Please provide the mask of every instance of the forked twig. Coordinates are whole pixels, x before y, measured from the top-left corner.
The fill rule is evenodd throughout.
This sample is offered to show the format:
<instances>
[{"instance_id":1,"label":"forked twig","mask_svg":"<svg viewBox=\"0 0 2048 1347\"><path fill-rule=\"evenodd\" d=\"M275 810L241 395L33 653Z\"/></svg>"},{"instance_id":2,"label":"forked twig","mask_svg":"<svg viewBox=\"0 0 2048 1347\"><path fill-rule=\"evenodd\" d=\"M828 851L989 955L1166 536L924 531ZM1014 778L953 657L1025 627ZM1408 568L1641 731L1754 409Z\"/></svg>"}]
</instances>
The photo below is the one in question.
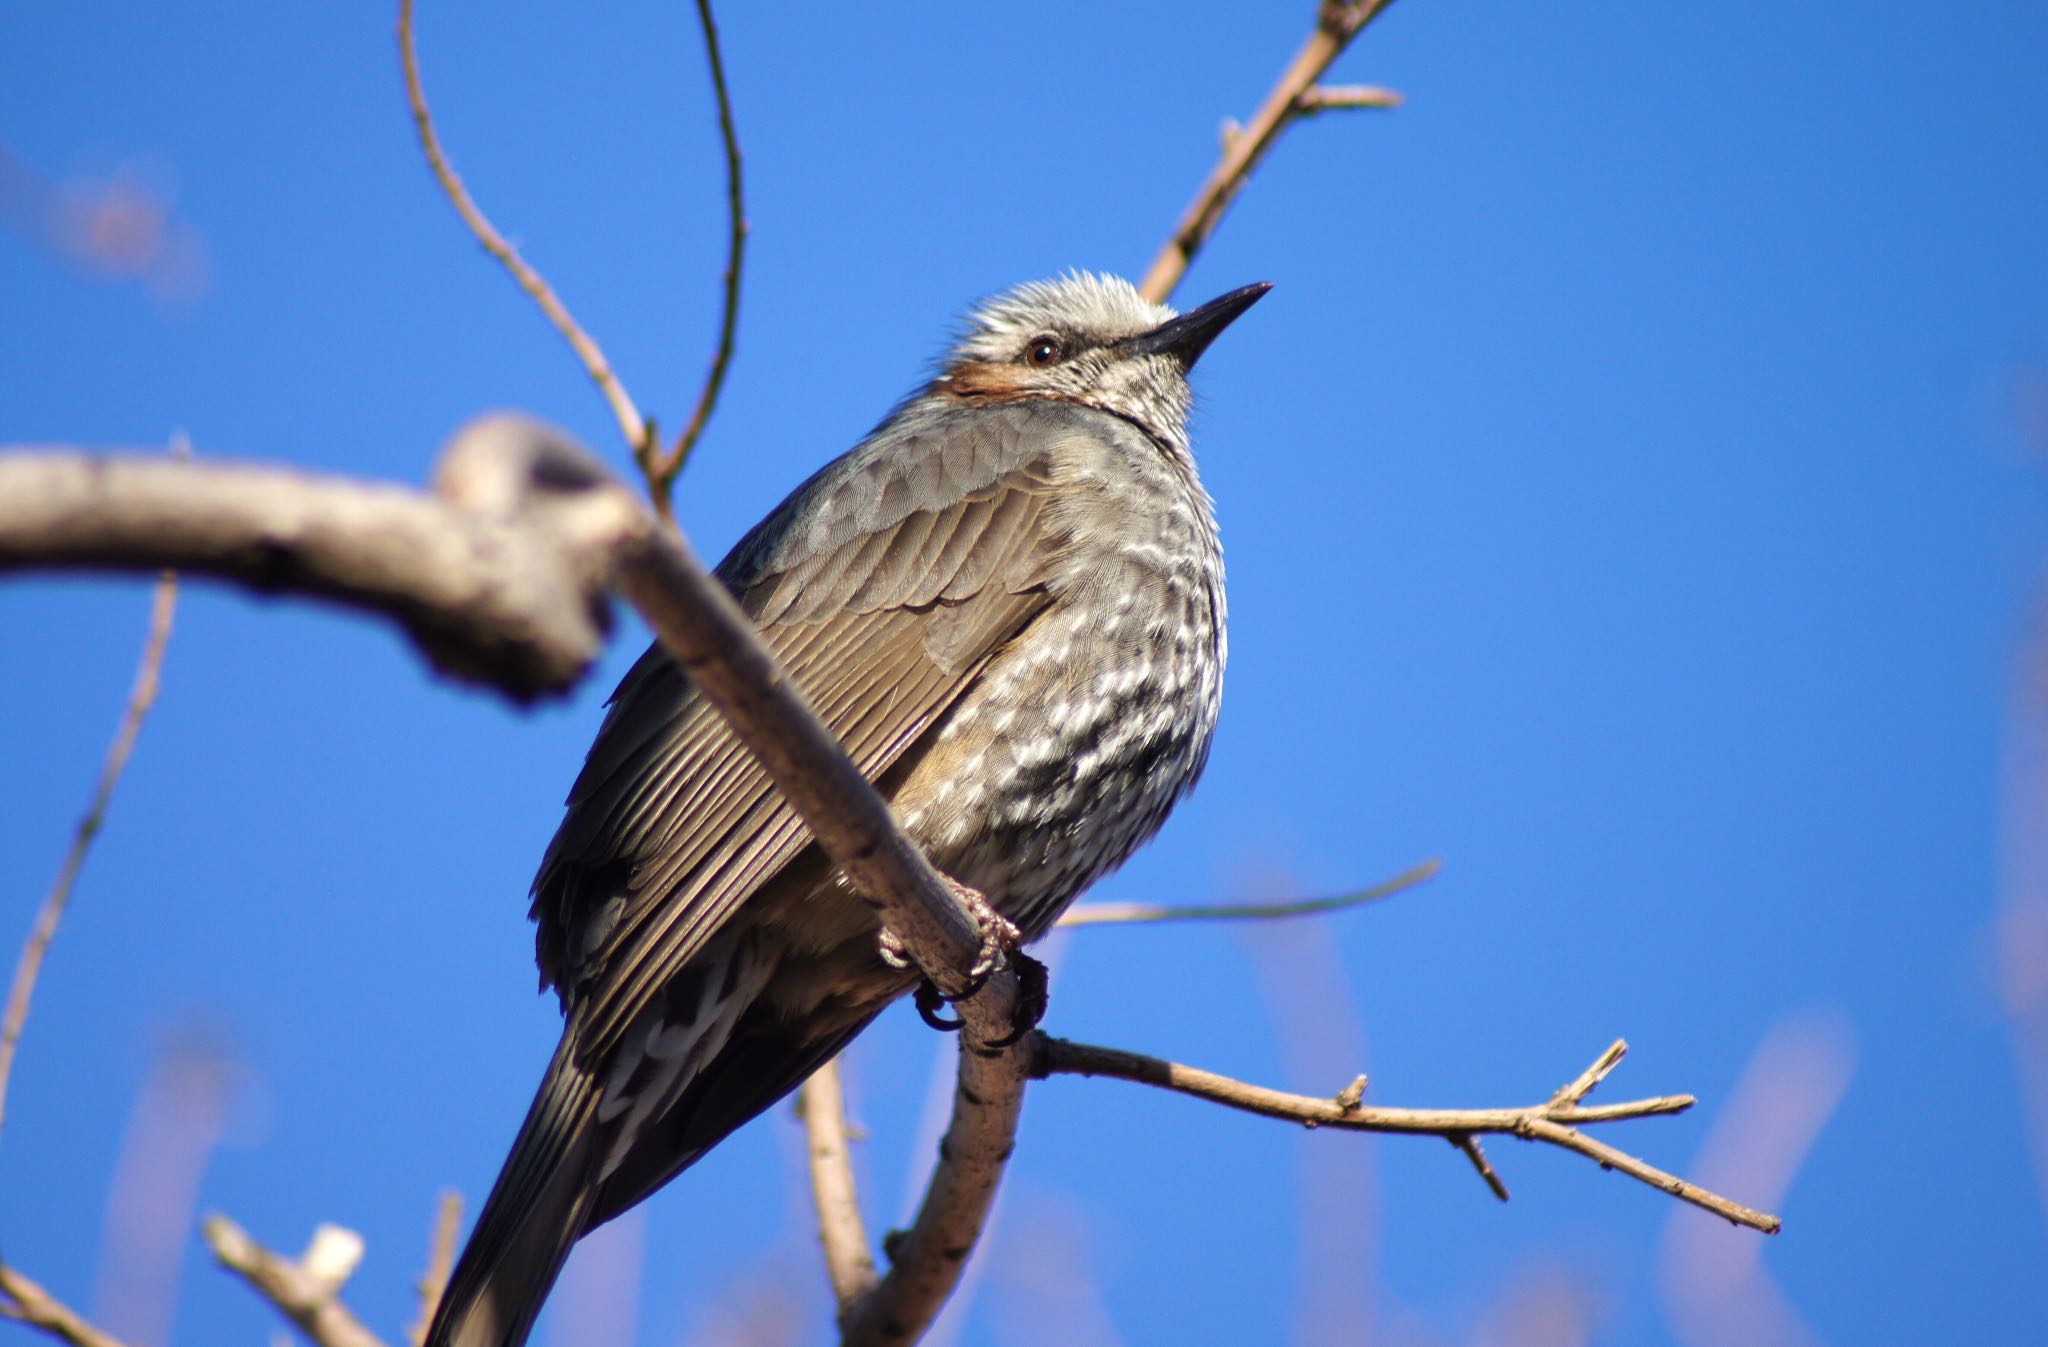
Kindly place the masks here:
<instances>
[{"instance_id":1,"label":"forked twig","mask_svg":"<svg viewBox=\"0 0 2048 1347\"><path fill-rule=\"evenodd\" d=\"M1348 88L1317 90L1317 81L1362 29L1388 7L1392 0L1322 0L1315 28L1283 73L1249 124L1226 135L1223 154L1146 272L1139 289L1149 300L1165 302L1250 176L1286 129L1300 116L1341 107L1391 107L1399 104L1400 96L1389 91Z\"/></svg>"},{"instance_id":2,"label":"forked twig","mask_svg":"<svg viewBox=\"0 0 2048 1347\"><path fill-rule=\"evenodd\" d=\"M1627 1044L1618 1040L1579 1077L1544 1103L1531 1106L1487 1109L1422 1109L1367 1106L1346 1094L1335 1098L1306 1096L1269 1089L1159 1058L1039 1035L1034 1044L1033 1077L1042 1078L1056 1074L1104 1076L1168 1089L1244 1111L1312 1126L1376 1132L1443 1136L1466 1155L1499 1198L1508 1194L1475 1142L1479 1134L1505 1134L1560 1146L1734 1222L1770 1234L1782 1228L1778 1217L1745 1206L1679 1178L1583 1133L1582 1126L1683 1112L1696 1102L1690 1095L1661 1096L1596 1107L1582 1106L1583 1095L1619 1063Z\"/></svg>"},{"instance_id":3,"label":"forked twig","mask_svg":"<svg viewBox=\"0 0 2048 1347\"><path fill-rule=\"evenodd\" d=\"M734 352L745 249L749 228L744 205L742 163L719 39L709 0L696 0L718 111L718 120L726 164L729 226L728 255L723 277L722 313L717 347L691 416L671 449L664 454L651 436L636 457L658 514L672 522L672 487L707 425L719 399Z\"/></svg>"},{"instance_id":4,"label":"forked twig","mask_svg":"<svg viewBox=\"0 0 2048 1347\"><path fill-rule=\"evenodd\" d=\"M202 1223L203 1237L219 1262L242 1278L254 1291L294 1325L316 1347L386 1347L341 1301L339 1292L361 1257L362 1241L354 1233L333 1225L318 1226L305 1254L296 1260L264 1247L231 1219L215 1213Z\"/></svg>"},{"instance_id":5,"label":"forked twig","mask_svg":"<svg viewBox=\"0 0 2048 1347\"><path fill-rule=\"evenodd\" d=\"M83 863L104 822L114 792L159 689L161 670L176 608L178 589L176 574L166 570L156 582L146 638L123 716L106 756L90 802L73 833L71 844L19 955L0 1027L0 1126L4 1126L6 1097L13 1065L45 955L64 914Z\"/></svg>"},{"instance_id":6,"label":"forked twig","mask_svg":"<svg viewBox=\"0 0 2048 1347\"><path fill-rule=\"evenodd\" d=\"M412 23L413 0L399 0L397 33L407 97L420 141L434 178L477 241L513 278L571 347L610 406L625 439L637 454L647 449L649 427L597 343L577 321L538 271L498 232L473 199L443 150L426 97L419 69Z\"/></svg>"}]
</instances>

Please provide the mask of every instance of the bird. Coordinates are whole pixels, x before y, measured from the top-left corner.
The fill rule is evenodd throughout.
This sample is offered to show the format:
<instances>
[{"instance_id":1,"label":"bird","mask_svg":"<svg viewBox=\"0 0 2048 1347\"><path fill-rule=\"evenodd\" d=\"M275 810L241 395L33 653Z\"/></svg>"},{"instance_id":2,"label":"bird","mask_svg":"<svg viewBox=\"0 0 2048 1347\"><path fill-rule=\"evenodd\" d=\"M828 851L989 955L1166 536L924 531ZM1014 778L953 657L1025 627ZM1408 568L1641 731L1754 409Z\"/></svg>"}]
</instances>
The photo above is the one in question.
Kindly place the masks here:
<instances>
[{"instance_id":1,"label":"bird","mask_svg":"<svg viewBox=\"0 0 2048 1347\"><path fill-rule=\"evenodd\" d=\"M1147 841L1204 770L1219 711L1227 642L1221 539L1189 445L1190 370L1214 338L1271 288L1258 282L1179 315L1114 276L1072 271L999 294L973 311L929 377L854 448L816 472L735 545L716 571L816 712L942 873L973 889L1027 941L1045 932L1077 894ZM735 736L657 644L634 664L614 693L531 889L541 987L557 993L564 1033L433 1318L427 1347L520 1347L577 1238L644 1200L825 1063L919 977L882 951L883 931Z\"/></svg>"}]
</instances>

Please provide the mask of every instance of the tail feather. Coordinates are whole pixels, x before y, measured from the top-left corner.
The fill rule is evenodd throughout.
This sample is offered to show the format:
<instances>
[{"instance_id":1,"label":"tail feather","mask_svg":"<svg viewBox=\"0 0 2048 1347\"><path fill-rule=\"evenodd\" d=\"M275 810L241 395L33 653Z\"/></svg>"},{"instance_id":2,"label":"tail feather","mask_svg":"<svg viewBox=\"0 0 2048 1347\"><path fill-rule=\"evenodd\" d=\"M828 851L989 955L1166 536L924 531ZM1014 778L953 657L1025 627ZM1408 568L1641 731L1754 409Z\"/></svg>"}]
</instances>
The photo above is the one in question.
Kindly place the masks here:
<instances>
[{"instance_id":1,"label":"tail feather","mask_svg":"<svg viewBox=\"0 0 2048 1347\"><path fill-rule=\"evenodd\" d=\"M592 1182L599 1154L596 1114L598 1083L577 1064L567 1035L547 1073L443 1295L426 1338L426 1347L522 1347L575 1241L588 1229L597 1186Z\"/></svg>"}]
</instances>

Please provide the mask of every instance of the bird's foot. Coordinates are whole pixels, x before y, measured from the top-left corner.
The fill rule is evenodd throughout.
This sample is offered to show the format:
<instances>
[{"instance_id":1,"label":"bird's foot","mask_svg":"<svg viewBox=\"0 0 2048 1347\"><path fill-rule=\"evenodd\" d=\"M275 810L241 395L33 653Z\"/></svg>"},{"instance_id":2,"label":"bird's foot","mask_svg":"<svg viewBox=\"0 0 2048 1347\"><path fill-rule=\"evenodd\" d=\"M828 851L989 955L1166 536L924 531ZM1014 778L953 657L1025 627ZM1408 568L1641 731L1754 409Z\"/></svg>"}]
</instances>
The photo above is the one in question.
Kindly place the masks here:
<instances>
[{"instance_id":1,"label":"bird's foot","mask_svg":"<svg viewBox=\"0 0 2048 1347\"><path fill-rule=\"evenodd\" d=\"M975 920L980 934L981 943L976 962L969 970L969 988L965 995L974 994L1005 957L1015 953L1024 940L1018 928L993 907L979 891L947 876L942 876L955 897Z\"/></svg>"},{"instance_id":2,"label":"bird's foot","mask_svg":"<svg viewBox=\"0 0 2048 1347\"><path fill-rule=\"evenodd\" d=\"M1049 1007L1049 974L1046 965L1021 951L1012 950L1009 956L1019 982L1018 999L1012 1013L1010 1032L983 1045L986 1050L993 1051L1009 1048L1034 1031Z\"/></svg>"},{"instance_id":3,"label":"bird's foot","mask_svg":"<svg viewBox=\"0 0 2048 1347\"><path fill-rule=\"evenodd\" d=\"M1022 933L977 890L943 875L955 898L974 918L980 935L980 946L975 963L968 969L964 987L957 996L948 997L930 979L922 979L914 990L914 1006L927 1025L944 1032L958 1032L965 1022L958 1016L944 1013L948 1004L976 995L996 969L1007 963L1017 971L1021 990L1008 1035L983 1046L996 1051L1013 1045L1034 1029L1048 1008L1048 975L1044 964L1020 952ZM878 934L878 954L886 965L904 971L914 966L903 941L886 926Z\"/></svg>"},{"instance_id":4,"label":"bird's foot","mask_svg":"<svg viewBox=\"0 0 2048 1347\"><path fill-rule=\"evenodd\" d=\"M1049 1005L1049 973L1044 963L1013 949L1008 958L1019 979L1019 998L1013 1013L1010 1032L983 1045L984 1050L995 1051L1013 1046L1038 1026ZM929 979L920 981L913 994L914 1005L927 1026L943 1032L958 1032L966 1022L961 1016L944 1014L949 1001Z\"/></svg>"},{"instance_id":5,"label":"bird's foot","mask_svg":"<svg viewBox=\"0 0 2048 1347\"><path fill-rule=\"evenodd\" d=\"M1003 959L1022 944L1022 935L1018 928L993 908L978 890L942 875L954 897L968 912L976 924L981 939L976 961L968 970L966 987L957 1000L974 994ZM901 937L885 926L877 934L878 955L892 969L907 970L914 966Z\"/></svg>"}]
</instances>

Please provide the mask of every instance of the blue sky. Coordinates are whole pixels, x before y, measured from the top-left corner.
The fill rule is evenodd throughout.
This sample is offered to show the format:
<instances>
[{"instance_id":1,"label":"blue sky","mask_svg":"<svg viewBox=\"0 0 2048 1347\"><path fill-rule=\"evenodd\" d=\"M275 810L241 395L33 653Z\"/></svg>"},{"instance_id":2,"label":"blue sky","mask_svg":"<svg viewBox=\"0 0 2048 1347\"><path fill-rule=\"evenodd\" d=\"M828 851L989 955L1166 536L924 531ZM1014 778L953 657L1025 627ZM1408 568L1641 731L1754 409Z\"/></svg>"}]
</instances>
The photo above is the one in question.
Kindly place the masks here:
<instances>
[{"instance_id":1,"label":"blue sky","mask_svg":"<svg viewBox=\"0 0 2048 1347\"><path fill-rule=\"evenodd\" d=\"M1197 449L1226 532L1233 626L1223 725L1203 788L1098 898L1193 900L1346 889L1441 855L1441 879L1382 908L1292 929L1092 930L1061 947L1049 1028L1319 1093L1369 1069L1380 1103L1531 1103L1621 1035L1636 1049L1602 1096L1695 1091L1701 1108L1608 1139L1686 1174L1723 1161L1788 1223L1766 1243L1561 1154L1495 1143L1514 1202L1497 1205L1442 1143L1301 1134L1111 1082L1053 1081L1033 1091L1015 1171L956 1340L1509 1342L1553 1321L1607 1343L2038 1341L2048 1323L2043 1176L2034 1163L2007 983L2044 801L2023 668L2041 611L2043 482L2023 410L2048 379L2048 11L2002 3L1777 6L1767 14L1608 2L1562 8L1407 1L1372 29L1333 73L1406 92L1401 111L1320 118L1288 136L1185 282L1184 305L1259 278L1277 286L1198 370ZM576 698L527 715L433 680L399 639L364 620L192 586L180 614L163 693L44 979L0 1134L0 1247L60 1295L118 1320L134 1231L137 1102L168 1061L234 1063L193 1200L293 1249L323 1219L361 1230L370 1250L349 1298L389 1338L406 1322L437 1189L485 1190L556 1035L552 1005L534 996L524 891L607 691L644 639L630 626ZM435 196L403 110L388 15L363 8L79 5L0 13L0 146L52 182L131 183L171 204L172 263L141 285L84 269L8 216L0 257L0 439L113 446L165 443L417 483L455 425L495 405L533 409L626 461L581 371ZM722 15L755 225L738 366L677 502L698 548L713 555L901 395L975 297L1073 266L1138 274L1214 157L1220 120L1248 114L1307 29L1310 5L759 7ZM603 342L644 408L679 424L711 347L724 224L716 134L689 8L427 5L419 35L442 130L469 185ZM802 1216L793 1125L779 1112L725 1146L573 1272L562 1297L593 1307L640 1261L631 1311L572 1308L552 1341L700 1342L733 1316L827 1341L824 1287ZM25 931L83 802L129 681L148 603L142 582L18 578L0 586L0 934ZM862 1040L851 1063L873 1219L900 1220L939 1044L906 1010ZM192 1245L181 1256L173 1340L252 1339L272 1321ZM176 1125L146 1110L139 1134L176 1150Z\"/></svg>"}]
</instances>

